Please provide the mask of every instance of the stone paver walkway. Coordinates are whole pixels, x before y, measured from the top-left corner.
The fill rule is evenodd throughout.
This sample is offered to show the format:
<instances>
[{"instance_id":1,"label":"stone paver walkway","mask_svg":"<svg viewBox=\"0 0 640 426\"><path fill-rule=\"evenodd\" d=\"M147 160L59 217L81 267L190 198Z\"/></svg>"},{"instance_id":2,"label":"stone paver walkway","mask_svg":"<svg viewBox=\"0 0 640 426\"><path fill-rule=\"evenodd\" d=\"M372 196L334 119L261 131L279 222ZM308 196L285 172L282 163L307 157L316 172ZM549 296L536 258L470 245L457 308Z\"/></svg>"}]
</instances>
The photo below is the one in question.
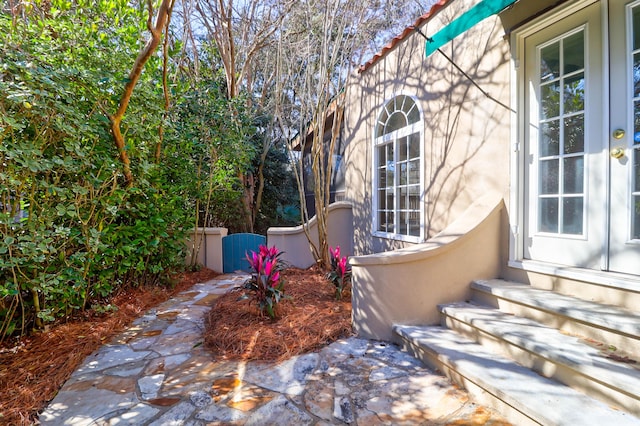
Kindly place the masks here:
<instances>
[{"instance_id":1,"label":"stone paver walkway","mask_svg":"<svg viewBox=\"0 0 640 426\"><path fill-rule=\"evenodd\" d=\"M240 284L248 277L240 275L225 275L206 283L198 284L142 316L128 330L87 358L41 415L40 420L43 425L113 425L314 425L347 424L367 425L392 424L466 425L505 424L500 416L470 401L465 393L451 385L445 378L423 367L419 362L391 344L354 338L340 340L315 353L298 356L281 363L215 361L202 346L202 333L205 314L219 295Z\"/></svg>"}]
</instances>

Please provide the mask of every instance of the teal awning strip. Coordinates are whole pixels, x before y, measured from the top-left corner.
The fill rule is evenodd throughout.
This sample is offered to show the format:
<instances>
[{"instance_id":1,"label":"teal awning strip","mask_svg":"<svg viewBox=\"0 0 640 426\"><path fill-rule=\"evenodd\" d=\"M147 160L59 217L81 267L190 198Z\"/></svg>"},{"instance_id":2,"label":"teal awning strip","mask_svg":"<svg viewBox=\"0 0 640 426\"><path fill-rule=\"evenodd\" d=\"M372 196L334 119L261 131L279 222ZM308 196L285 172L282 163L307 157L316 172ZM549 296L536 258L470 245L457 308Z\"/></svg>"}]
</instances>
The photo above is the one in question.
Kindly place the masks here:
<instances>
[{"instance_id":1,"label":"teal awning strip","mask_svg":"<svg viewBox=\"0 0 640 426\"><path fill-rule=\"evenodd\" d=\"M499 12L517 0L483 0L474 6L462 15L453 21L427 40L426 45L426 55L427 57L445 44L474 26L481 21L490 16Z\"/></svg>"}]
</instances>

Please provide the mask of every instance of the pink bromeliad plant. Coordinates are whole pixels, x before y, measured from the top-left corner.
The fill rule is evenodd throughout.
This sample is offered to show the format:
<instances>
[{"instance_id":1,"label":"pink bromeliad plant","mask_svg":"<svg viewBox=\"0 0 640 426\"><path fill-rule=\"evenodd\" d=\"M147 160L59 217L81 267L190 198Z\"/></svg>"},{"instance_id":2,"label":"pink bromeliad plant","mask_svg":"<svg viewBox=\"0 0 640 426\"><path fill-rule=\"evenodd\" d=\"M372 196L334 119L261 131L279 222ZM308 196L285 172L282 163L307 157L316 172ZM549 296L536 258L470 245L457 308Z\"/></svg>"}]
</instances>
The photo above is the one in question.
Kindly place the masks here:
<instances>
[{"instance_id":1,"label":"pink bromeliad plant","mask_svg":"<svg viewBox=\"0 0 640 426\"><path fill-rule=\"evenodd\" d=\"M348 260L347 256L341 257L340 248L341 247L337 246L334 248L329 247L329 251L331 256L331 271L327 274L327 278L331 281L336 288L335 294L336 300L341 300L343 292L347 284L350 283L351 277L351 272L348 266L347 260Z\"/></svg>"},{"instance_id":2,"label":"pink bromeliad plant","mask_svg":"<svg viewBox=\"0 0 640 426\"><path fill-rule=\"evenodd\" d=\"M259 309L262 314L267 313L271 319L275 318L275 307L280 300L285 297L284 292L284 279L281 278L281 272L285 267L284 263L280 262L279 258L283 253L274 246L269 248L261 244L257 253L253 251L246 256L252 270L251 278L245 283L244 288L250 291L257 304Z\"/></svg>"}]
</instances>

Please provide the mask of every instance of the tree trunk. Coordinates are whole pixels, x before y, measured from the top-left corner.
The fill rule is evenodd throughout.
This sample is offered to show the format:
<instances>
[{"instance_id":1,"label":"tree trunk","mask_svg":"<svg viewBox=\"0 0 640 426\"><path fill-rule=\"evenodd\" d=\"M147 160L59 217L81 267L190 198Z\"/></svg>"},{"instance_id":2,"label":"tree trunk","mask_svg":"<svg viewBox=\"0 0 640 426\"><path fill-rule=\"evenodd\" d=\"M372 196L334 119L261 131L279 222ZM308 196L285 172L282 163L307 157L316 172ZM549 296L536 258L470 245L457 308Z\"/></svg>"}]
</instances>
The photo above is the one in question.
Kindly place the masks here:
<instances>
[{"instance_id":1,"label":"tree trunk","mask_svg":"<svg viewBox=\"0 0 640 426\"><path fill-rule=\"evenodd\" d=\"M151 0L148 0L149 13L148 11L147 27L151 35L144 48L140 51L129 74L129 77L120 100L119 106L115 114L109 116L111 130L118 153L123 166L123 172L125 179L125 183L127 187L132 186L134 177L131 170L130 161L126 148L124 137L122 134L120 126L125 113L128 107L134 89L138 81L146 63L157 48L162 37L163 32L168 26L172 8L175 0L163 0L157 14L155 25L152 24L153 16L153 9Z\"/></svg>"}]
</instances>

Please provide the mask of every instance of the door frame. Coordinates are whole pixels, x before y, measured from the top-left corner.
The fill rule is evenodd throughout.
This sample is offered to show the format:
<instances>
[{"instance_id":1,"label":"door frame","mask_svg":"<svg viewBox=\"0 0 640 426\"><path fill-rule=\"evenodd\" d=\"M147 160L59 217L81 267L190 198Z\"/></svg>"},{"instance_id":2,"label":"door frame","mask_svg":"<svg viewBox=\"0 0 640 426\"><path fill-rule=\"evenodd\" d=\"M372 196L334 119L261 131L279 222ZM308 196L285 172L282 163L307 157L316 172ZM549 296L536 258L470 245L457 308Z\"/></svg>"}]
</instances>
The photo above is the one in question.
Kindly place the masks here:
<instances>
[{"instance_id":1,"label":"door frame","mask_svg":"<svg viewBox=\"0 0 640 426\"><path fill-rule=\"evenodd\" d=\"M525 146L527 115L525 73L525 42L526 38L582 9L595 3L600 3L600 12L603 37L602 67L601 74L605 82L602 87L603 107L603 121L600 138L604 141L609 141L609 65L609 54L608 50L609 42L608 11L608 0L575 0L559 6L515 30L511 34L511 103L517 107L512 114L511 127L510 172L510 237L508 266L529 271L562 276L574 279L583 279L588 276L590 281L611 282L612 275L618 275L622 281L627 281L628 275L607 272L607 256L609 249L609 238L604 238L600 263L601 271L560 265L523 258L526 233L525 211L526 207L526 183L525 175L527 150ZM610 187L610 164L608 160L604 166L606 188ZM607 235L609 224L609 215L605 214L601 224L601 231ZM610 206L609 191L606 191L605 207L609 212Z\"/></svg>"}]
</instances>

